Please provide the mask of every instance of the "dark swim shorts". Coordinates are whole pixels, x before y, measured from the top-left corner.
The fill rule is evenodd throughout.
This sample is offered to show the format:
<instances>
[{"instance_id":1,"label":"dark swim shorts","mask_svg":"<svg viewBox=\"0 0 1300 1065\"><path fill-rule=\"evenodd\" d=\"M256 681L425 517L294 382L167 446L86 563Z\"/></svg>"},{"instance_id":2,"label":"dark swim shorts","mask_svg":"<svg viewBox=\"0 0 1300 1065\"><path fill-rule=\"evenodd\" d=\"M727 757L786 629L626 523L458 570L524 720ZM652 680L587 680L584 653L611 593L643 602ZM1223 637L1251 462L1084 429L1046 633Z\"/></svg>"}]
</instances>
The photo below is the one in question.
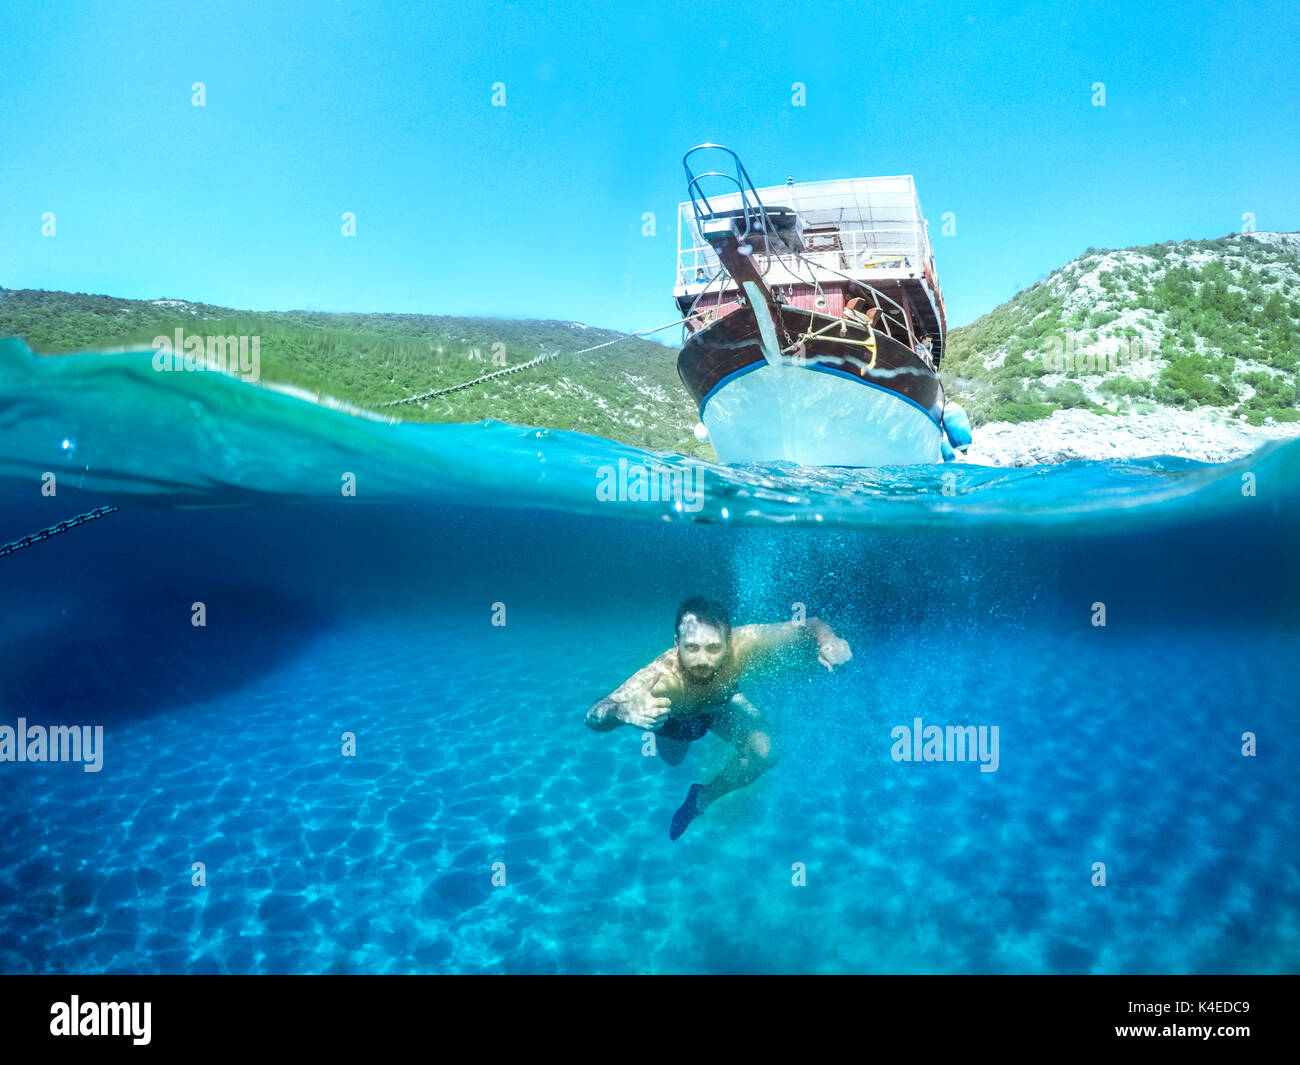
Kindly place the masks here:
<instances>
[{"instance_id":1,"label":"dark swim shorts","mask_svg":"<svg viewBox=\"0 0 1300 1065\"><path fill-rule=\"evenodd\" d=\"M690 742L700 739L706 734L713 721L714 713L705 713L689 719L671 719L658 730L657 735L669 739Z\"/></svg>"}]
</instances>

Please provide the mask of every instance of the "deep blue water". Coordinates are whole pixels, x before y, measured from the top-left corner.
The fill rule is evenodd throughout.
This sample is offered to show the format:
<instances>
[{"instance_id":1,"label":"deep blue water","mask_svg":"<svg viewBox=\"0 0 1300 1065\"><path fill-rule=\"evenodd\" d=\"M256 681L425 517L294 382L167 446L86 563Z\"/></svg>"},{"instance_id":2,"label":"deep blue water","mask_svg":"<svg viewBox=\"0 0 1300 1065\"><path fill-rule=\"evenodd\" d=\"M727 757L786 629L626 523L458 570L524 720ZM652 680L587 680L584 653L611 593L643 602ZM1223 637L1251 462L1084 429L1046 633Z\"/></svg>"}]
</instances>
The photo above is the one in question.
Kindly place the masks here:
<instances>
[{"instance_id":1,"label":"deep blue water","mask_svg":"<svg viewBox=\"0 0 1300 1065\"><path fill-rule=\"evenodd\" d=\"M1296 972L1300 942L1296 676L1300 443L1219 468L1167 459L1008 471L957 469L952 496L937 471L707 471L703 509L595 499L595 469L642 453L597 439L504 426L424 427L371 423L205 374L157 376L139 356L36 360L11 347L0 352L0 543L109 502L120 511L0 559L0 720L104 726L104 767L0 762L0 972ZM834 675L797 660L743 685L773 724L782 760L765 778L713 806L675 843L666 825L690 784L716 771L727 749L709 736L677 768L645 755L636 729L597 734L582 725L585 708L670 645L676 604L699 592L728 600L741 621L785 621L798 601L850 640L855 660ZM999 726L999 766L893 761L891 729L919 717L929 724ZM340 496L340 470L357 473L358 497ZM44 471L59 475L56 497L39 494ZM207 886L191 886L193 862L205 862ZM206 604L207 626L191 625L193 602ZM1244 732L1257 736L1257 756L1242 757ZM356 734L356 756L341 755L343 733Z\"/></svg>"}]
</instances>

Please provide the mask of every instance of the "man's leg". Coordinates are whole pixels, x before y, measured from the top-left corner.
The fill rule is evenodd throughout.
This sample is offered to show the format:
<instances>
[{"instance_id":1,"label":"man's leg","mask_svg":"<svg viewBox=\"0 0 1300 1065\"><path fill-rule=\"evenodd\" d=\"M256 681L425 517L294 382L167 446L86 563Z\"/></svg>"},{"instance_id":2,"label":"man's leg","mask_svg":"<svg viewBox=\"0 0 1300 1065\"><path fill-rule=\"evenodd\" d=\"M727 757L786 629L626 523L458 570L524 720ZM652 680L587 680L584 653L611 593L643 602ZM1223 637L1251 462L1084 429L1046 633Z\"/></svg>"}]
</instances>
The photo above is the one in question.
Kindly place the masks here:
<instances>
[{"instance_id":1,"label":"man's leg","mask_svg":"<svg viewBox=\"0 0 1300 1065\"><path fill-rule=\"evenodd\" d=\"M655 752L667 765L675 766L684 760L690 748L690 741L659 736L655 736Z\"/></svg>"},{"instance_id":2,"label":"man's leg","mask_svg":"<svg viewBox=\"0 0 1300 1065\"><path fill-rule=\"evenodd\" d=\"M692 718L669 721L662 726L655 735L655 751L670 767L679 764L686 756L692 742L703 737L708 731L713 715L705 714Z\"/></svg>"},{"instance_id":3,"label":"man's leg","mask_svg":"<svg viewBox=\"0 0 1300 1065\"><path fill-rule=\"evenodd\" d=\"M737 693L723 712L714 715L711 731L736 747L736 754L716 777L702 788L698 800L701 810L726 793L748 785L775 765L777 755L769 725L742 694Z\"/></svg>"},{"instance_id":4,"label":"man's leg","mask_svg":"<svg viewBox=\"0 0 1300 1065\"><path fill-rule=\"evenodd\" d=\"M737 693L725 709L714 714L710 729L736 748L736 754L713 780L706 784L692 784L684 803L675 813L670 826L670 839L678 839L691 821L721 795L750 784L776 763L776 752L769 725L743 695Z\"/></svg>"}]
</instances>

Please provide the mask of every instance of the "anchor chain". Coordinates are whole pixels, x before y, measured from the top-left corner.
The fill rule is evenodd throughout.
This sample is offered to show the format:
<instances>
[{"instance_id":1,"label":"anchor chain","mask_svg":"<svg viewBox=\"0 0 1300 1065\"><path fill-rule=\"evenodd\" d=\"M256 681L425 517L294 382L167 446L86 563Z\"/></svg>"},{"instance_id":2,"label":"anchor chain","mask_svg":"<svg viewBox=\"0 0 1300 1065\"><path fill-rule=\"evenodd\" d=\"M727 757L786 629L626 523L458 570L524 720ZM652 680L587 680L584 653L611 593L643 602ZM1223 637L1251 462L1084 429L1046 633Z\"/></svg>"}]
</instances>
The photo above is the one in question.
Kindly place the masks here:
<instances>
[{"instance_id":1,"label":"anchor chain","mask_svg":"<svg viewBox=\"0 0 1300 1065\"><path fill-rule=\"evenodd\" d=\"M53 536L67 531L77 526L102 517L119 509L117 506L104 506L63 521L17 540L0 546L0 557L30 546Z\"/></svg>"}]
</instances>

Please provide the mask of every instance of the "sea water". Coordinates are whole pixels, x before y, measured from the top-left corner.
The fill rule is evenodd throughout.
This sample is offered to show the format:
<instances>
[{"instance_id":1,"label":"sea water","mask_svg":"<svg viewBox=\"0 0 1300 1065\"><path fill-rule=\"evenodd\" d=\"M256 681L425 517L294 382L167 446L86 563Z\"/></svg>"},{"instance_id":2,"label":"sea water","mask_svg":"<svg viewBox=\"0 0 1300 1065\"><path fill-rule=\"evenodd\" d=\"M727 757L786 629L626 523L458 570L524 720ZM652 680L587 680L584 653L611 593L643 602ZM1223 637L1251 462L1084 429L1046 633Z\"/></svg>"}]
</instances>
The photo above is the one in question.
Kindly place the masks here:
<instances>
[{"instance_id":1,"label":"sea water","mask_svg":"<svg viewBox=\"0 0 1300 1065\"><path fill-rule=\"evenodd\" d=\"M0 728L102 727L102 763L0 760L0 972L100 973L1295 972L1300 965L1296 656L1300 585L1300 444L1275 445L1223 467L1167 458L1016 469L957 466L856 471L722 468L580 435L503 425L414 425L342 412L213 373L154 373L147 353L38 358L9 341L0 346L0 544L106 505L118 510L0 558ZM666 828L691 783L716 774L729 750L709 735L674 768L637 729L588 730L585 709L670 645L676 605L697 593L725 600L740 623L820 616L851 644L853 661L832 673L798 650L742 686L770 723L781 757L769 774L711 807L674 843ZM904 758L914 729L996 728L998 760ZM637 467L658 474L655 493L635 488Z\"/></svg>"}]
</instances>

